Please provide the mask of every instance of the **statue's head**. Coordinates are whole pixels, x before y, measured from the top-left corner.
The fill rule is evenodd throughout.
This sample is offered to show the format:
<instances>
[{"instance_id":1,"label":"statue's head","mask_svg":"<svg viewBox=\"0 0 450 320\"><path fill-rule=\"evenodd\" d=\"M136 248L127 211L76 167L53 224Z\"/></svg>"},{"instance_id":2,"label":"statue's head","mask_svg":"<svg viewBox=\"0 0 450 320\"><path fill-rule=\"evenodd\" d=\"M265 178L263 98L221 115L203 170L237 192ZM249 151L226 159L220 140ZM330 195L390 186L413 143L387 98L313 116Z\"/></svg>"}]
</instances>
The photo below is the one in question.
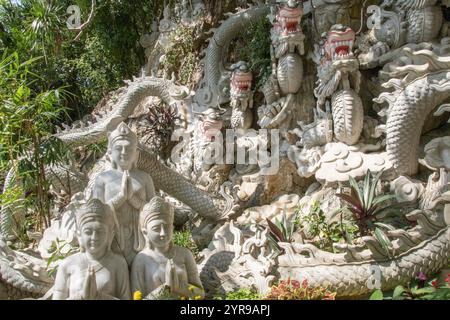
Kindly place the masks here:
<instances>
[{"instance_id":1,"label":"statue's head","mask_svg":"<svg viewBox=\"0 0 450 320\"><path fill-rule=\"evenodd\" d=\"M90 199L85 205L84 203L77 212L76 219L78 240L82 252L88 252L94 256L102 254L109 250L114 236L114 217L112 212L109 207L99 200L97 199Z\"/></svg>"},{"instance_id":2,"label":"statue's head","mask_svg":"<svg viewBox=\"0 0 450 320\"><path fill-rule=\"evenodd\" d=\"M123 121L117 128L108 135L108 154L110 157L112 164L115 169L119 167L124 170L128 170L132 169L135 165L137 160L137 149L138 139L136 135Z\"/></svg>"},{"instance_id":3,"label":"statue's head","mask_svg":"<svg viewBox=\"0 0 450 320\"><path fill-rule=\"evenodd\" d=\"M150 247L155 248L153 247L161 248L165 247L171 243L173 234L174 209L170 204L164 201L161 197L155 196L149 203L144 206L140 216L140 226L144 235L146 238Z\"/></svg>"}]
</instances>

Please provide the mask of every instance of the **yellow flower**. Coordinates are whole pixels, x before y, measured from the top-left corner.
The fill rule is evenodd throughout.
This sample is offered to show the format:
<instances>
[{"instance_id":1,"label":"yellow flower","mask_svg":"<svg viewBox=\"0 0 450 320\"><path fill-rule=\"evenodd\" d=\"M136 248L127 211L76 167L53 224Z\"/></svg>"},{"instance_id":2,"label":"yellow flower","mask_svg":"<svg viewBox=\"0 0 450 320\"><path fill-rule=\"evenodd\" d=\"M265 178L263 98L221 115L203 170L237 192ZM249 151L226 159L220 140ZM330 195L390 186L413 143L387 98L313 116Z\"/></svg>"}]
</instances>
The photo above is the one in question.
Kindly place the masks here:
<instances>
[{"instance_id":1,"label":"yellow flower","mask_svg":"<svg viewBox=\"0 0 450 320\"><path fill-rule=\"evenodd\" d=\"M185 296L181 296L180 299L181 300L186 300L186 297Z\"/></svg>"},{"instance_id":2,"label":"yellow flower","mask_svg":"<svg viewBox=\"0 0 450 320\"><path fill-rule=\"evenodd\" d=\"M203 298L199 295L198 295L194 297L194 300L200 300Z\"/></svg>"},{"instance_id":3,"label":"yellow flower","mask_svg":"<svg viewBox=\"0 0 450 320\"><path fill-rule=\"evenodd\" d=\"M191 285L188 287L189 291L193 292L196 287L192 285Z\"/></svg>"},{"instance_id":4,"label":"yellow flower","mask_svg":"<svg viewBox=\"0 0 450 320\"><path fill-rule=\"evenodd\" d=\"M133 300L142 300L142 292L138 290L139 291L135 291L133 296Z\"/></svg>"}]
</instances>

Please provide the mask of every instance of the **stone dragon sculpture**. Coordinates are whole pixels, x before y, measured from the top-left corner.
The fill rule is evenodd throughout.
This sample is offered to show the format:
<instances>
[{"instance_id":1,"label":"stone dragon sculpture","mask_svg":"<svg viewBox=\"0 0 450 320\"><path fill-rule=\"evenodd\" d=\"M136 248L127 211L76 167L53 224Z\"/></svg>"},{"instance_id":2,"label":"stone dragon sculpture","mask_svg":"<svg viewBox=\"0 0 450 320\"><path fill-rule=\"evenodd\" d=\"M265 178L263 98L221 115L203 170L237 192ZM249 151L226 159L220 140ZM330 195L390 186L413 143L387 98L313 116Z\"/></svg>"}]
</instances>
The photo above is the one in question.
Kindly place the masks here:
<instances>
[{"instance_id":1,"label":"stone dragon sculpture","mask_svg":"<svg viewBox=\"0 0 450 320\"><path fill-rule=\"evenodd\" d=\"M200 266L202 281L208 293L212 295L220 288L227 291L242 287L255 287L261 293L266 291L276 279L294 278L298 280L307 279L310 285L327 287L342 297L360 297L368 294L376 287L387 290L412 279L420 272L431 274L440 270L448 264L450 256L450 193L440 189L437 196L433 190L433 201L426 200L427 192L422 193L421 203L431 203L405 215L415 226L407 230L394 230L387 233L391 243L388 254L373 237L363 237L358 245L334 245L341 253L324 252L312 245L293 243L279 243L284 252L275 256L268 244L267 229L256 226L244 231L230 221L217 230L209 248L203 252L204 259ZM450 57L438 51L425 50L415 51L407 47L401 51L403 55L395 59L382 70L381 75L386 78L385 88L394 90L380 95L376 102L387 103L386 146L388 155L397 175L411 176L417 173L421 132L425 119L450 98ZM100 141L106 138L106 132L129 117L146 96L158 96L168 105L176 106L178 100L183 98L183 90L168 80L144 77L128 83L128 87L114 109L94 122L78 122L74 127L58 133L54 136L73 148ZM350 110L356 113L350 125L338 117L333 121L336 138L348 144L356 143L362 131L363 112L358 103L359 73L349 82L344 75L358 69L351 55L352 39L344 37L352 33L340 29L331 31L323 48L323 54L331 59L331 68L335 62L336 74L344 80L334 79L329 64L318 72L329 72L316 90L320 106L330 95L335 103L334 114L346 114L347 108L338 108L340 99L332 97L339 85L345 90L352 89L351 100L356 103ZM224 68L223 61L227 47L240 31L254 21L265 17L270 11L270 6L262 5L234 13L215 32L209 43L205 60L205 76L195 97L196 102L203 107L213 108L230 100L225 89L232 75ZM47 275L45 262L27 251L12 250L6 243L9 232L10 208L1 208L0 217L0 297L39 297L52 287L52 279ZM226 218L232 209L230 203L215 199L163 164L143 146L139 146L138 168L151 174L156 187L182 201L205 218L217 221ZM402 0L397 2L387 1L384 5L406 10L406 19L418 19L419 26L412 28L410 36L396 45L400 47L408 41L427 41L436 37L435 28L428 28L429 19L438 17L436 0ZM277 43L273 53L279 67L295 64L295 57L283 64L279 62L294 51L302 55L300 42ZM266 91L273 101L279 101L280 94L290 96L299 90L288 78L278 77L278 90ZM292 0L288 2L285 12L279 15L281 30L297 31L299 24L298 16L292 17L288 8L296 10ZM214 109L208 109L198 130L223 128L221 121L216 117ZM84 189L88 178L75 175L70 182ZM14 171L7 174L5 191L15 183ZM265 126L275 126L279 123L271 117ZM309 140L328 130L321 128ZM48 172L50 177L60 175L53 170ZM404 26L398 18L395 26ZM64 168L63 173L72 172L71 168ZM424 29L423 38L416 38ZM347 43L333 43L333 39ZM348 66L341 62L348 59ZM341 121L346 125L336 126Z\"/></svg>"},{"instance_id":2,"label":"stone dragon sculpture","mask_svg":"<svg viewBox=\"0 0 450 320\"><path fill-rule=\"evenodd\" d=\"M442 55L438 52L427 50L414 51L406 47L403 51L406 56L406 61L404 55L385 67L385 74L390 78L382 87L394 89L394 92L382 93L375 101L380 103L387 102L389 106L387 110L386 136L386 146L390 162L392 163L397 174L413 176L418 172L419 146L420 139L426 118L450 98L450 79L449 75L450 59L449 55Z\"/></svg>"},{"instance_id":3,"label":"stone dragon sculpture","mask_svg":"<svg viewBox=\"0 0 450 320\"><path fill-rule=\"evenodd\" d=\"M320 49L318 60L318 84L315 90L315 95L318 99L317 104L317 108L322 110L329 97L331 97L331 111L333 120L334 136L338 141L351 145L356 144L360 137L363 128L364 116L364 111L362 101L358 94L359 93L361 77L358 61L353 53L353 46L355 42L355 32L349 28L341 25L334 25L328 33L323 45Z\"/></svg>"},{"instance_id":4,"label":"stone dragon sculpture","mask_svg":"<svg viewBox=\"0 0 450 320\"><path fill-rule=\"evenodd\" d=\"M230 104L232 109L231 120L231 128L236 129L241 129L245 130L250 128L252 126L253 118L252 107L253 109L253 97L252 84L253 76L246 63L244 62L240 62L232 66L233 70L230 83L230 96L231 100Z\"/></svg>"},{"instance_id":5,"label":"stone dragon sculpture","mask_svg":"<svg viewBox=\"0 0 450 320\"><path fill-rule=\"evenodd\" d=\"M270 49L272 62L272 74L265 84L263 90L265 96L266 104L258 109L259 125L263 128L269 129L282 127L286 129L286 125L291 124L286 119L296 106L295 96L299 91L301 87L303 78L303 62L302 57L305 53L304 41L305 37L301 28L301 21L304 11L302 4L295 1L287 1L287 3L276 6L275 11L271 33L272 44Z\"/></svg>"},{"instance_id":6,"label":"stone dragon sculpture","mask_svg":"<svg viewBox=\"0 0 450 320\"><path fill-rule=\"evenodd\" d=\"M307 279L311 287L325 287L334 292L341 298L351 298L367 296L376 288L390 290L415 278L419 273L432 274L447 266L450 258L450 213L449 192L439 195L437 203L441 203L432 210L416 209L405 216L417 225L409 230L395 230L387 232L391 242L389 256L374 237L369 236L361 238L362 245L334 244L341 253L325 252L310 244L290 243L279 243L285 252L277 256L271 254L266 235L262 238L260 230L250 236L247 232L228 224L218 230L210 247L204 251L205 259L201 266L202 281L208 293L215 293L219 290L232 291L242 287L256 289L264 295L276 279L285 279L289 278L301 280ZM248 250L252 247L258 250Z\"/></svg>"},{"instance_id":7,"label":"stone dragon sculpture","mask_svg":"<svg viewBox=\"0 0 450 320\"><path fill-rule=\"evenodd\" d=\"M367 296L376 288L390 290L415 278L418 273L433 274L447 266L450 258L450 211L449 194L439 181L439 191L429 183L429 190L422 193L419 208L404 216L416 225L408 230L394 230L387 233L391 243L389 255L373 237L363 237L358 245L334 245L341 253L333 253L321 251L315 246L296 243L279 243L285 252L277 257L272 257L267 249L261 254L261 247L265 246L260 236L232 226L219 230L209 248L204 252L205 260L202 265L203 282L210 293L217 290L232 291L239 287L256 288L262 293L267 291L275 279L286 279L290 277L300 280L307 279L311 286L326 287L337 293L338 297L358 297ZM450 64L450 56L441 53L439 45L435 52L428 50L415 51L404 47L403 54L385 68L380 74L389 79L383 86L395 90L380 95L376 102L388 102L386 133L387 152L397 175L411 176L417 173L419 156L419 140L425 119L450 98L449 76ZM250 242L259 243L260 248L256 254L243 249ZM437 115L449 108L443 105ZM433 202L428 201L432 193Z\"/></svg>"}]
</instances>

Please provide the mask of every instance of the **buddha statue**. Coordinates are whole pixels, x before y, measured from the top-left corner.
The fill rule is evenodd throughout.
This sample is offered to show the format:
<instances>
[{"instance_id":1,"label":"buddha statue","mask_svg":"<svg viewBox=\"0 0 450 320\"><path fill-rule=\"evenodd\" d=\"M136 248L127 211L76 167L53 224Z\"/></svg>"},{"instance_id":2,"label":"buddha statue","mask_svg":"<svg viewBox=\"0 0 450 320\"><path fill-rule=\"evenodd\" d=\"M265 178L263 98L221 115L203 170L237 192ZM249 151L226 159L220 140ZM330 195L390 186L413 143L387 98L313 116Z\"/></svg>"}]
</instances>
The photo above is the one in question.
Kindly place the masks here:
<instances>
[{"instance_id":1,"label":"buddha statue","mask_svg":"<svg viewBox=\"0 0 450 320\"><path fill-rule=\"evenodd\" d=\"M143 209L140 218L140 226L147 242L146 248L136 255L131 268L131 283L133 292L139 291L149 299L156 299L164 292L169 292L169 296L176 298L181 297L204 298L204 290L199 276L196 262L193 255L188 249L174 245L172 240L173 232L173 227L174 211L172 206L159 197L154 197Z\"/></svg>"},{"instance_id":2,"label":"buddha statue","mask_svg":"<svg viewBox=\"0 0 450 320\"><path fill-rule=\"evenodd\" d=\"M108 149L107 154L111 161L112 169L101 173L96 179L94 184L92 197L99 199L110 206L114 213L116 228L116 235L112 251L123 254L130 265L135 255L145 247L145 240L139 228L139 214L143 207L155 194L155 190L152 178L146 172L136 169L136 164L138 155L137 150L138 140L136 135L125 123L121 123L116 129L108 135Z\"/></svg>"},{"instance_id":3,"label":"buddha statue","mask_svg":"<svg viewBox=\"0 0 450 320\"><path fill-rule=\"evenodd\" d=\"M110 208L97 199L91 199L77 211L76 219L77 229L77 234L81 252L70 256L63 260L57 271L53 293L53 300L130 300L131 296L128 266L123 256L111 252L111 245L114 234L114 218Z\"/></svg>"}]
</instances>

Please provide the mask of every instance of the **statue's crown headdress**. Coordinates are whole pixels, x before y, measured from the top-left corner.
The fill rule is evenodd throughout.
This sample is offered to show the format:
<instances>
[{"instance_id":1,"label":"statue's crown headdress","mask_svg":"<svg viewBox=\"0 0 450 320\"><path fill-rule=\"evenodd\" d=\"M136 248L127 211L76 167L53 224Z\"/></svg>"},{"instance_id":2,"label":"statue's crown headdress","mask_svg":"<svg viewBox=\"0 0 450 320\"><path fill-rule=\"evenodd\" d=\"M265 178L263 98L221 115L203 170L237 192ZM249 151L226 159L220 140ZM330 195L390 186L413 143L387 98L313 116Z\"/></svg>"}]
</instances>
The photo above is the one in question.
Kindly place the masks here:
<instances>
[{"instance_id":1,"label":"statue's crown headdress","mask_svg":"<svg viewBox=\"0 0 450 320\"><path fill-rule=\"evenodd\" d=\"M140 218L140 224L141 228L145 228L147 224L151 221L156 220L164 220L169 224L173 224L174 218L174 210L172 206L160 197L156 196L151 199L151 201L145 205L141 213Z\"/></svg>"},{"instance_id":2,"label":"statue's crown headdress","mask_svg":"<svg viewBox=\"0 0 450 320\"><path fill-rule=\"evenodd\" d=\"M126 123L122 122L118 126L114 131L110 132L108 136L109 143L110 147L115 141L120 140L125 140L129 141L133 143L137 143L138 139L136 134L132 131Z\"/></svg>"},{"instance_id":3,"label":"statue's crown headdress","mask_svg":"<svg viewBox=\"0 0 450 320\"><path fill-rule=\"evenodd\" d=\"M107 224L114 224L114 219L110 210L108 206L104 204L101 200L97 199L90 199L87 203L83 204L77 211L76 216L76 220L78 228L79 228L85 223L92 220L97 221L101 221Z\"/></svg>"}]
</instances>

